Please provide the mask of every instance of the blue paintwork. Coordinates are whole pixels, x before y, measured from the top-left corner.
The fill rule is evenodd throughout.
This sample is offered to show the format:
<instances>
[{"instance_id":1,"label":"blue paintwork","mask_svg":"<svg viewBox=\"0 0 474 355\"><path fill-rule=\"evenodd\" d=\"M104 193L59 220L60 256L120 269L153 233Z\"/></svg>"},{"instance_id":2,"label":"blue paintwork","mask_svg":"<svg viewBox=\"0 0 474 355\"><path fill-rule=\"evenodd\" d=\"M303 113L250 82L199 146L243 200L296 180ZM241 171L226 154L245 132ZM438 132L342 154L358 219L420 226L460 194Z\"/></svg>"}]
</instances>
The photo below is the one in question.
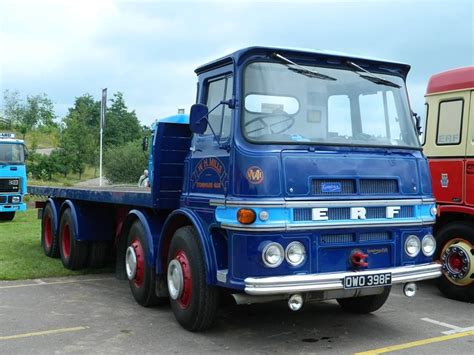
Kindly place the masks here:
<instances>
[{"instance_id":1,"label":"blue paintwork","mask_svg":"<svg viewBox=\"0 0 474 355\"><path fill-rule=\"evenodd\" d=\"M351 227L342 229L330 226L324 221L317 222L322 229L314 230L305 229L304 225L314 225L312 220L295 221L293 207L252 207L257 213L265 209L271 215L267 222L257 220L251 227L274 225L292 226L298 223L304 226L299 230L289 231L283 229L272 232L248 229L244 231L226 229L226 225L241 226L237 220L237 210L251 200L255 203L307 201L340 201L373 200L432 199L428 167L421 150L380 147L359 147L312 145L301 142L286 145L252 144L245 139L240 126L241 100L243 89L243 67L255 60L270 60L270 55L276 51L289 58L297 58L297 63L337 67L349 59L357 59L358 64L373 72L396 75L405 80L410 67L405 64L355 57L339 53L262 47L249 47L200 67L196 71L199 81L197 103L206 104L206 83L217 76L232 75L235 109L231 110L232 124L230 137L217 143L213 135L191 135L187 115L172 116L158 121L152 126L149 166L151 189L143 191L127 191L96 189L30 188L30 192L50 196L56 200L69 199L83 203L107 205L109 211L119 207L131 210L146 228L148 242L152 245L147 252L147 263L155 265L157 273L164 273L167 239L184 221L194 226L203 250L207 282L211 284L239 290L243 290L243 280L248 277L343 271L351 269L348 260L352 251L359 249L369 254L369 268L375 268L425 263L431 259L421 255L411 259L404 253L404 241L410 233L421 237L431 232L431 227L421 224L435 220L430 211L432 204L413 204L409 208L411 215L402 214L393 219L374 217L379 226L373 227L364 226L358 221L343 219L338 221ZM261 259L261 251L269 241L280 242L284 247L293 241L299 241L307 248L307 260L299 267L290 266L286 262L274 269L265 267ZM315 179L337 180L352 179L357 188L354 193L339 194L340 186L332 187L334 194L328 191L316 196L311 192L311 182ZM382 194L372 194L359 192L360 181L368 179L391 179L396 182L398 190ZM227 281L217 281L217 270L227 270ZM387 225L395 220L401 222L413 222L414 226ZM373 231L389 238L376 240L371 239ZM232 201L235 205L225 206L226 202ZM331 243L324 242L332 238L337 241ZM211 200L220 202L218 208ZM308 210L297 213L312 213Z\"/></svg>"}]
</instances>

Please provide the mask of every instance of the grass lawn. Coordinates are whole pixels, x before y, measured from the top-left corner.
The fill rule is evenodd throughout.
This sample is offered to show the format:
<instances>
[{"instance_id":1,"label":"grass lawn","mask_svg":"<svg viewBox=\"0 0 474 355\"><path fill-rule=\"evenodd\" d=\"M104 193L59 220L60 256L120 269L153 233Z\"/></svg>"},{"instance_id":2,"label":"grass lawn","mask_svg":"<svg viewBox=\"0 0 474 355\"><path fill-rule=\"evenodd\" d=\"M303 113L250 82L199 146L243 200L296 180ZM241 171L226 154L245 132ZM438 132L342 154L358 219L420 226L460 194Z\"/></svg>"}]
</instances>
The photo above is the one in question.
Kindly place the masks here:
<instances>
[{"instance_id":1,"label":"grass lawn","mask_svg":"<svg viewBox=\"0 0 474 355\"><path fill-rule=\"evenodd\" d=\"M87 269L80 271L71 271L64 268L60 259L49 258L44 255L40 242L41 222L37 217L37 210L33 208L29 208L26 212L20 212L16 213L14 220L10 222L0 222L0 280L11 280L78 275L89 273L94 273L109 272L113 270L110 267L105 269Z\"/></svg>"}]
</instances>

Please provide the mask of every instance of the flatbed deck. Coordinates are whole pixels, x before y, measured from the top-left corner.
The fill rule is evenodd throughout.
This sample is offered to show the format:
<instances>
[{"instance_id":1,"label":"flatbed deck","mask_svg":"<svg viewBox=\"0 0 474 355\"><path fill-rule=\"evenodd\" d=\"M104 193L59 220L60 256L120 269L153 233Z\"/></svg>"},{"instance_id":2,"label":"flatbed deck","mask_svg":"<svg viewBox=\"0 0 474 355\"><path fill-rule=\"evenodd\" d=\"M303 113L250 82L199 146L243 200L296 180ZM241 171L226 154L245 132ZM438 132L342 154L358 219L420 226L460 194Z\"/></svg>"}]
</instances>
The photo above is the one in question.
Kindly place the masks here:
<instances>
[{"instance_id":1,"label":"flatbed deck","mask_svg":"<svg viewBox=\"0 0 474 355\"><path fill-rule=\"evenodd\" d=\"M141 188L134 186L115 186L111 186L93 187L89 186L65 187L36 186L28 186L28 193L32 195L43 196L58 198L71 199L92 202L149 207L156 207L154 205L151 191L147 188Z\"/></svg>"}]
</instances>

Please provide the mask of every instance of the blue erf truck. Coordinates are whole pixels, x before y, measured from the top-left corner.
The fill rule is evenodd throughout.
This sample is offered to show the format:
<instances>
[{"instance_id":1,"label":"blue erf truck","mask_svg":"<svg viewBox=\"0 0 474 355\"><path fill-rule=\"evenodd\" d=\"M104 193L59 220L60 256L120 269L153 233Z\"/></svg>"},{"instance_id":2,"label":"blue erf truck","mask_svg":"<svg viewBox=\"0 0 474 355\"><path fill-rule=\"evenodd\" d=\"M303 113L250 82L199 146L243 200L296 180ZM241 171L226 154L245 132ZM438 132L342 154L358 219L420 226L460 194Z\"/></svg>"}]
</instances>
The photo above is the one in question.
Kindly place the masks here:
<instances>
[{"instance_id":1,"label":"blue erf truck","mask_svg":"<svg viewBox=\"0 0 474 355\"><path fill-rule=\"evenodd\" d=\"M437 246L431 232L436 213L427 163L419 145L405 86L409 65L328 52L259 47L243 49L197 68L197 103L191 107L190 115L170 117L155 123L150 140L150 188L70 188L30 187L30 193L48 197L42 204L42 227L41 238L46 256L60 256L65 267L73 269L102 265L110 248L116 257L116 275L127 279L135 300L144 307L170 302L177 321L189 331L208 329L214 322L221 300L230 294L238 304L285 300L293 311L300 309L305 302L335 299L345 311L360 313L374 312L384 304L393 285L402 283L405 295L412 296L417 290L415 282L441 276L441 266L431 260Z\"/></svg>"},{"instance_id":2,"label":"blue erf truck","mask_svg":"<svg viewBox=\"0 0 474 355\"><path fill-rule=\"evenodd\" d=\"M26 205L24 201L24 196L27 190L27 183L25 163L25 148L23 140L16 139L14 133L8 133L0 132L0 221L13 221L16 211L26 211Z\"/></svg>"}]
</instances>

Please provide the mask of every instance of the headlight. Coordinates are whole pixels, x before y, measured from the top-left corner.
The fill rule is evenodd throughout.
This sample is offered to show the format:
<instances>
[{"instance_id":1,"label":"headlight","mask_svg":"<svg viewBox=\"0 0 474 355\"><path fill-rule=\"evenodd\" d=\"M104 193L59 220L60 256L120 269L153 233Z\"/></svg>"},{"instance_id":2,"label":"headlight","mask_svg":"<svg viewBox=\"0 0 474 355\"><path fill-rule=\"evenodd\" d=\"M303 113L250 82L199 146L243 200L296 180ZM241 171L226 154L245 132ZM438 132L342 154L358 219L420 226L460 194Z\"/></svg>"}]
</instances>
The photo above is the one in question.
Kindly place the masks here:
<instances>
[{"instance_id":1,"label":"headlight","mask_svg":"<svg viewBox=\"0 0 474 355\"><path fill-rule=\"evenodd\" d=\"M262 257L264 264L268 267L274 268L279 266L282 262L284 258L284 252L283 248L280 244L273 242L266 245L262 252Z\"/></svg>"},{"instance_id":2,"label":"headlight","mask_svg":"<svg viewBox=\"0 0 474 355\"><path fill-rule=\"evenodd\" d=\"M425 235L422 240L422 250L424 255L428 257L433 255L435 251L436 247L436 241L434 237L432 235L428 234L429 235Z\"/></svg>"},{"instance_id":3,"label":"headlight","mask_svg":"<svg viewBox=\"0 0 474 355\"><path fill-rule=\"evenodd\" d=\"M430 209L430 212L432 216L436 216L437 214L437 208L435 204L434 207L433 205Z\"/></svg>"},{"instance_id":4,"label":"headlight","mask_svg":"<svg viewBox=\"0 0 474 355\"><path fill-rule=\"evenodd\" d=\"M415 257L419 254L420 250L420 241L418 237L414 235L411 235L406 239L405 244L405 251L407 255L411 257Z\"/></svg>"},{"instance_id":5,"label":"headlight","mask_svg":"<svg viewBox=\"0 0 474 355\"><path fill-rule=\"evenodd\" d=\"M306 252L304 247L302 243L298 242L292 242L287 246L285 254L286 255L286 259L288 263L294 266L297 266L301 264L305 260Z\"/></svg>"}]
</instances>

